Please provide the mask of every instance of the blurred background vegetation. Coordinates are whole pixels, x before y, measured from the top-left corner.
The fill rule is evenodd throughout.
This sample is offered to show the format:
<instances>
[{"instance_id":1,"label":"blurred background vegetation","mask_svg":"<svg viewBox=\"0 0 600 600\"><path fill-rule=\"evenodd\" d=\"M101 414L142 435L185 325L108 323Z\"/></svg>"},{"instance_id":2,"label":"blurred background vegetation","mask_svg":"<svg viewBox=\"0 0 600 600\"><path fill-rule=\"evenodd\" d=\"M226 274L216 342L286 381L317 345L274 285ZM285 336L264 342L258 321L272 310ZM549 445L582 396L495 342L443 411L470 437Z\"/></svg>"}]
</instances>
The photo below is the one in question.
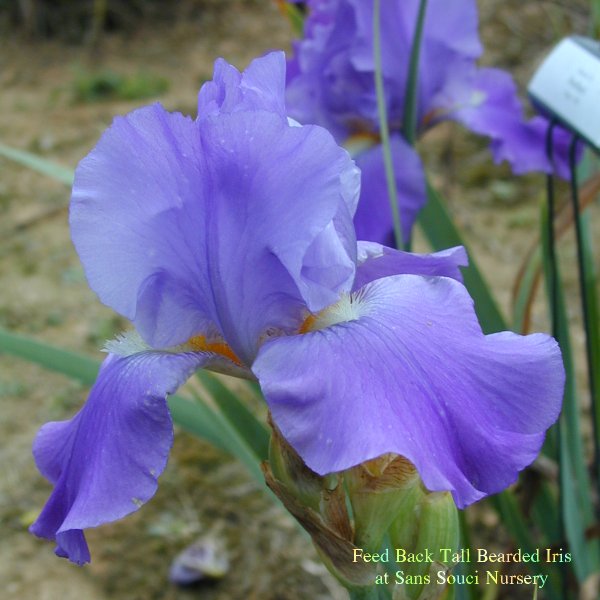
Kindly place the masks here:
<instances>
[{"instance_id":1,"label":"blurred background vegetation","mask_svg":"<svg viewBox=\"0 0 600 600\"><path fill-rule=\"evenodd\" d=\"M172 1L158 0L0 0L0 30L6 31L10 29L17 28L30 37L55 37L72 42L95 42L102 31L132 31L148 21L159 20L166 22L174 22L180 20L195 20L204 12L221 10L232 0L176 0ZM259 0L245 0L244 4L254 4Z\"/></svg>"}]
</instances>

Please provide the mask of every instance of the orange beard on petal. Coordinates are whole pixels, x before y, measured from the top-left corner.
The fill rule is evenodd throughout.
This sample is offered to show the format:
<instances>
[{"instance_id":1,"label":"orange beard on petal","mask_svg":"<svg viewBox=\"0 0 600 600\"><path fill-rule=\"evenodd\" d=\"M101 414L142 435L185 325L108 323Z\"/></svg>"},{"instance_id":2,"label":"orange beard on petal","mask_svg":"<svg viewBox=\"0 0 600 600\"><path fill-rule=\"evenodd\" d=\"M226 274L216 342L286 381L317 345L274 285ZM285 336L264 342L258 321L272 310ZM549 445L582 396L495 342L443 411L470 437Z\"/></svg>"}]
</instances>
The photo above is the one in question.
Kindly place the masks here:
<instances>
[{"instance_id":1,"label":"orange beard on petal","mask_svg":"<svg viewBox=\"0 0 600 600\"><path fill-rule=\"evenodd\" d=\"M191 338L188 343L194 351L209 352L222 355L230 360L238 366L243 367L241 360L236 355L230 347L224 341L208 341L205 335L198 335Z\"/></svg>"},{"instance_id":2,"label":"orange beard on petal","mask_svg":"<svg viewBox=\"0 0 600 600\"><path fill-rule=\"evenodd\" d=\"M309 314L303 322L300 327L298 331L299 334L304 334L312 330L312 328L318 316L314 314Z\"/></svg>"}]
</instances>

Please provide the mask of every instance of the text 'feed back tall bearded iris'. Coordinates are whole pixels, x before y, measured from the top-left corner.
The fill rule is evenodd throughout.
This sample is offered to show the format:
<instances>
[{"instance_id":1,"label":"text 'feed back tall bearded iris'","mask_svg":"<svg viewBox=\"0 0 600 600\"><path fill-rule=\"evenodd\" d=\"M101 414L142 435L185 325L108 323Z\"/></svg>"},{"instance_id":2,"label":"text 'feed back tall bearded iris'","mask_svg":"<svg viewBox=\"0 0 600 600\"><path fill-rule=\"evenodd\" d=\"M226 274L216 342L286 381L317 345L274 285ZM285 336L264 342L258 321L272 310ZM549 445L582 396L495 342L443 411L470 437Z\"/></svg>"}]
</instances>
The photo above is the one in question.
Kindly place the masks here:
<instances>
[{"instance_id":1,"label":"text 'feed back tall bearded iris'","mask_svg":"<svg viewBox=\"0 0 600 600\"><path fill-rule=\"evenodd\" d=\"M354 219L358 238L393 245L392 224L379 131L375 74L373 18L374 0L309 0L304 38L295 43L293 57L288 64L286 101L290 116L302 123L318 124L330 129L338 142L349 148L362 172L361 201ZM508 161L514 173L552 170L544 148L548 120L538 116L527 120L511 75L501 69L478 67L477 62L483 51L479 38L476 0L428 0L424 18L417 83L416 106L417 134L421 134L443 120L455 120L475 133L489 137L495 162ZM381 2L380 29L383 79L396 186L398 190L403 239L409 239L416 216L428 197L421 158L406 140L403 121L412 46L420 0L386 0ZM568 149L570 134L557 127L554 132L556 167L561 176L568 177Z\"/></svg>"},{"instance_id":2,"label":"text 'feed back tall bearded iris'","mask_svg":"<svg viewBox=\"0 0 600 600\"><path fill-rule=\"evenodd\" d=\"M547 428L557 419L565 378L558 346L548 335L482 334L458 268L467 262L462 247L426 256L400 252L372 242L356 242L352 220L359 195L359 169L323 127L299 125L287 118L284 101L285 56L275 52L253 62L243 74L221 59L215 63L214 79L201 87L196 120L166 111L158 103L117 118L76 171L70 217L73 239L90 284L101 300L131 321L135 329L106 345L108 354L85 406L69 421L45 424L35 441L34 454L41 473L54 484L53 492L31 531L57 542L57 553L81 564L91 559L82 530L124 517L152 497L172 444L173 430L165 398L201 367L258 380L277 427L310 468L320 474L340 471L386 453L401 454L413 463L429 491L450 490L459 508L508 486L539 451Z\"/></svg>"}]
</instances>

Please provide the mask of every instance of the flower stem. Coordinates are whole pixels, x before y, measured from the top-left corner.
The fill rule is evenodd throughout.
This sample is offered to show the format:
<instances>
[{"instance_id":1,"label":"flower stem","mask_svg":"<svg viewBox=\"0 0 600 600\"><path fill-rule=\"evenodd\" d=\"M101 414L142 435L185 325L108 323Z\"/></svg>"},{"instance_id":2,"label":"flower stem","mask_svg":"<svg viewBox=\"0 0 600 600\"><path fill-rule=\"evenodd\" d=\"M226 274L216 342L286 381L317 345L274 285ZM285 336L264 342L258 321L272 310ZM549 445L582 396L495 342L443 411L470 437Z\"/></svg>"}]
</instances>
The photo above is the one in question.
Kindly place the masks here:
<instances>
[{"instance_id":1,"label":"flower stem","mask_svg":"<svg viewBox=\"0 0 600 600\"><path fill-rule=\"evenodd\" d=\"M580 211L577 174L577 146L580 138L575 135L572 140L569 151L570 184L575 226L581 302L585 335L589 390L591 399L595 462L597 466L596 481L600 488L600 402L599 393L600 378L598 374L599 355L598 340L598 316L595 291L596 277L592 270L594 265L590 245L590 241L585 239L583 224L584 217Z\"/></svg>"},{"instance_id":2,"label":"flower stem","mask_svg":"<svg viewBox=\"0 0 600 600\"><path fill-rule=\"evenodd\" d=\"M412 41L409 66L404 105L403 122L403 130L405 138L410 145L413 146L416 138L417 120L418 80L419 63L421 47L427 4L427 0L420 0L414 36Z\"/></svg>"},{"instance_id":3,"label":"flower stem","mask_svg":"<svg viewBox=\"0 0 600 600\"><path fill-rule=\"evenodd\" d=\"M394 174L387 116L383 83L381 48L380 15L380 0L374 0L373 24L375 73L374 73L380 133L382 143L386 180L392 215L396 246L399 250L404 247L396 184Z\"/></svg>"},{"instance_id":4,"label":"flower stem","mask_svg":"<svg viewBox=\"0 0 600 600\"><path fill-rule=\"evenodd\" d=\"M554 219L555 208L554 187L553 137L556 123L553 119L548 126L546 133L546 152L550 165L550 172L547 174L546 181L548 212L547 239L547 258L549 266L549 288L552 335L557 338L559 317L558 314L558 278L555 248Z\"/></svg>"},{"instance_id":5,"label":"flower stem","mask_svg":"<svg viewBox=\"0 0 600 600\"><path fill-rule=\"evenodd\" d=\"M560 344L561 334L560 328L561 318L559 302L561 301L559 276L555 245L554 217L555 213L554 180L555 167L554 162L554 132L557 122L553 119L549 123L546 133L545 147L550 169L546 177L547 203L546 246L547 273L551 318L552 335ZM564 474L566 469L565 460L566 453L563 445L564 441L564 415L561 414L555 426L556 431L557 449L559 468L559 473ZM558 525L560 535L558 539L565 539L566 534L565 521L562 517L565 513L565 491L563 481L567 480L560 479L560 490L558 499L560 515ZM561 572L561 585L563 596L566 597L567 591L566 569L562 567Z\"/></svg>"}]
</instances>

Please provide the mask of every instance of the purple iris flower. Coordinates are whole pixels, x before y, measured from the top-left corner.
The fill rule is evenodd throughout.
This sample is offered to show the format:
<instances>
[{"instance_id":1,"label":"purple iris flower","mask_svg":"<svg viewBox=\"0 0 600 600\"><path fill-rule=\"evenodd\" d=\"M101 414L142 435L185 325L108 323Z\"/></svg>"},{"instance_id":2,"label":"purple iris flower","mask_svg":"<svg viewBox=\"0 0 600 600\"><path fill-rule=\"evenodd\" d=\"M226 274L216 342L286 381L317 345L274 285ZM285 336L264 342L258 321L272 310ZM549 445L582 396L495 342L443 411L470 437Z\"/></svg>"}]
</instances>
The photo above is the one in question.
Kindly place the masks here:
<instances>
[{"instance_id":1,"label":"purple iris flower","mask_svg":"<svg viewBox=\"0 0 600 600\"><path fill-rule=\"evenodd\" d=\"M412 460L429 490L451 490L459 507L506 487L537 455L546 431L559 414L564 376L558 345L548 335L482 334L458 268L467 262L462 247L426 256L404 253L370 242L356 242L352 221L359 193L359 171L345 150L320 126L300 126L287 118L284 105L285 59L281 52L254 61L243 74L222 60L216 61L214 79L201 87L197 120L165 111L158 103L117 118L76 171L70 217L73 239L91 286L102 301L130 320L135 329L107 344L108 355L85 405L72 420L45 424L35 442L34 453L40 472L56 486L31 532L56 541L58 554L80 564L91 559L82 530L126 516L153 496L174 436L166 399L199 367L258 380L278 428L311 468L321 474L342 470L391 451Z\"/></svg>"},{"instance_id":2,"label":"purple iris flower","mask_svg":"<svg viewBox=\"0 0 600 600\"><path fill-rule=\"evenodd\" d=\"M309 13L305 23L305 38L295 43L295 55L288 65L286 101L290 115L302 123L315 123L328 128L338 141L349 148L362 172L362 195L355 218L357 237L393 245L392 221L379 136L379 123L374 79L373 0L309 0ZM482 52L479 34L476 0L429 0L425 16L418 76L417 111L418 135L446 119L458 121L474 132L491 138L491 152L496 162L507 160L515 173L551 170L545 149L546 120L540 116L527 121L511 75L499 69L478 67L476 63ZM403 116L411 50L420 0L386 0L381 3L382 74L384 79L385 99L391 135L391 146L404 238L408 240L417 214L426 201L425 177L419 156L402 136ZM554 133L558 173L566 178L569 135L558 127Z\"/></svg>"}]
</instances>

